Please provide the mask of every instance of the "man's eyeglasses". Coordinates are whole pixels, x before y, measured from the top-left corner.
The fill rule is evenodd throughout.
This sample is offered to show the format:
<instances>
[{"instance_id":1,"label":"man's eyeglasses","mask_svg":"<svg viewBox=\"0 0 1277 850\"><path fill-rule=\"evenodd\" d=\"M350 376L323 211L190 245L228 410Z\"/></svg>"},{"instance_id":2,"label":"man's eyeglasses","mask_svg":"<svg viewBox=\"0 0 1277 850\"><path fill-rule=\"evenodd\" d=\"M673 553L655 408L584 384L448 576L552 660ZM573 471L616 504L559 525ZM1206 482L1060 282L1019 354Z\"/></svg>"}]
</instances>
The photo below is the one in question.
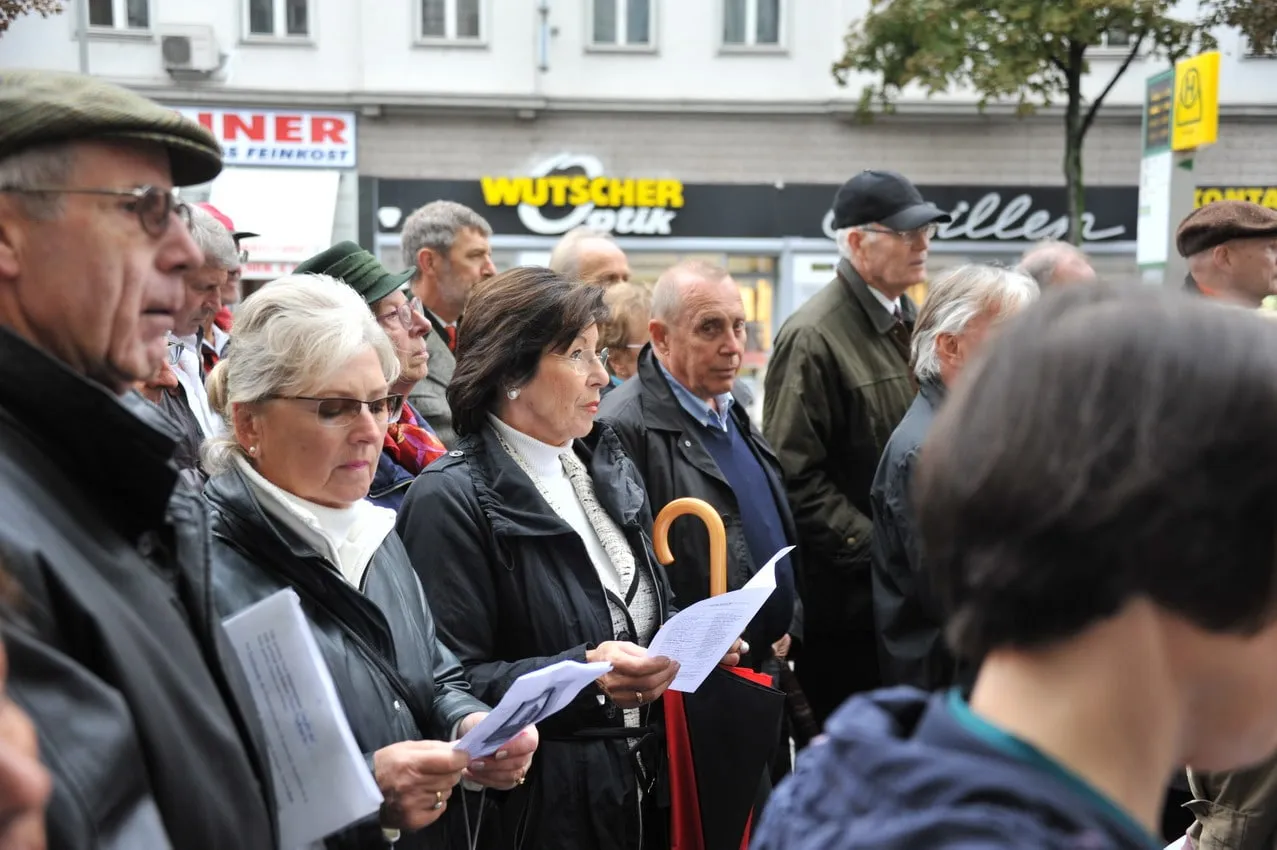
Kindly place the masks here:
<instances>
[{"instance_id":1,"label":"man's eyeglasses","mask_svg":"<svg viewBox=\"0 0 1277 850\"><path fill-rule=\"evenodd\" d=\"M412 331L416 315L424 315L424 309L420 300L415 297L390 312L375 316L378 323L384 323L396 319L405 331Z\"/></svg>"},{"instance_id":2,"label":"man's eyeglasses","mask_svg":"<svg viewBox=\"0 0 1277 850\"><path fill-rule=\"evenodd\" d=\"M173 366L178 365L185 350L185 346L182 342L171 339L167 341L167 351L168 363Z\"/></svg>"},{"instance_id":3,"label":"man's eyeglasses","mask_svg":"<svg viewBox=\"0 0 1277 850\"><path fill-rule=\"evenodd\" d=\"M609 350L605 348L595 353L588 353L580 350L569 355L554 354L550 355L567 361L579 375L588 375L593 369L595 364L605 369L609 354Z\"/></svg>"},{"instance_id":4,"label":"man's eyeglasses","mask_svg":"<svg viewBox=\"0 0 1277 850\"><path fill-rule=\"evenodd\" d=\"M378 399L367 401L359 399L340 397L276 396L271 399L307 402L312 406L321 425L329 427L348 427L356 423L365 405L378 424L386 424L398 420L404 406L404 396L400 394L393 394Z\"/></svg>"},{"instance_id":5,"label":"man's eyeglasses","mask_svg":"<svg viewBox=\"0 0 1277 850\"><path fill-rule=\"evenodd\" d=\"M917 245L935 238L940 227L933 223L912 230L902 231L886 228L864 227L864 231L888 235L912 245Z\"/></svg>"},{"instance_id":6,"label":"man's eyeglasses","mask_svg":"<svg viewBox=\"0 0 1277 850\"><path fill-rule=\"evenodd\" d=\"M191 223L191 213L188 205L178 200L173 191L152 186L143 186L134 189L126 190L96 189L76 189L45 187L10 187L0 188L0 192L20 194L78 194L133 198L123 206L127 210L136 214L145 232L157 238L166 233L175 212L189 230Z\"/></svg>"}]
</instances>

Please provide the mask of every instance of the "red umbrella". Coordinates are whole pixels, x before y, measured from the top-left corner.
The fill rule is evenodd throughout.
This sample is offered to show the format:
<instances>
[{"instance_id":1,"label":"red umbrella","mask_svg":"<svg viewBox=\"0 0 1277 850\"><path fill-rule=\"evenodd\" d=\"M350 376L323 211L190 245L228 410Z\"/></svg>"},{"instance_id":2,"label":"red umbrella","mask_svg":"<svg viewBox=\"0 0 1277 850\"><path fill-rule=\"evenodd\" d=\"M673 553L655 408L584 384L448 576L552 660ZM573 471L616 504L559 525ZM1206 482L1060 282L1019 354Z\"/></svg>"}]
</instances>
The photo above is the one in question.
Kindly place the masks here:
<instances>
[{"instance_id":1,"label":"red umbrella","mask_svg":"<svg viewBox=\"0 0 1277 850\"><path fill-rule=\"evenodd\" d=\"M785 694L771 687L771 676L743 668L719 668L710 675L695 693L666 692L664 699L671 788L671 850L744 850L748 848L753 811L779 737L785 702ZM662 564L669 565L674 560L668 544L668 531L675 518L689 513L707 523L710 540L710 596L727 592L725 529L720 515L703 500L684 498L672 502L659 513L654 526L655 551Z\"/></svg>"}]
</instances>

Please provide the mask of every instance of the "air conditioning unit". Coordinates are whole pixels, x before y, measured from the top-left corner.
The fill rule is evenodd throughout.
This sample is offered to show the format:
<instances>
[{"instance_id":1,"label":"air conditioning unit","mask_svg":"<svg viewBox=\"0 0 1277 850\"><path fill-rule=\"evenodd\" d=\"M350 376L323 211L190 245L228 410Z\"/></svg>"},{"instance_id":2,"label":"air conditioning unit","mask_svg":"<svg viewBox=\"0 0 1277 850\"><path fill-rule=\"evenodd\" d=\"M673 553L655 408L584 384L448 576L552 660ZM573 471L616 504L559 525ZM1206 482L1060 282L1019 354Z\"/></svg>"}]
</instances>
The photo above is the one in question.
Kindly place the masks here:
<instances>
[{"instance_id":1,"label":"air conditioning unit","mask_svg":"<svg viewBox=\"0 0 1277 850\"><path fill-rule=\"evenodd\" d=\"M223 62L212 25L164 25L159 28L160 45L164 66L167 71L210 73L218 71Z\"/></svg>"}]
</instances>

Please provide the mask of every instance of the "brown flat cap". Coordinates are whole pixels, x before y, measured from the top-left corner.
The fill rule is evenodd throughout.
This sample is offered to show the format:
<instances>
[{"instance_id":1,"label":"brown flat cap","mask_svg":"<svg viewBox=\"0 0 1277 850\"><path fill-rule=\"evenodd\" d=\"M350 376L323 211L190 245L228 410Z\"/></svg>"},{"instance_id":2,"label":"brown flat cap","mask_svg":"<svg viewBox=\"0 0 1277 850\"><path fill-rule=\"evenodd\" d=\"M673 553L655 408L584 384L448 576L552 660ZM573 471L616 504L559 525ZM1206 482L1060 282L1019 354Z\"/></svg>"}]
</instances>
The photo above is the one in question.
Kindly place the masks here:
<instances>
[{"instance_id":1,"label":"brown flat cap","mask_svg":"<svg viewBox=\"0 0 1277 850\"><path fill-rule=\"evenodd\" d=\"M208 182L222 170L222 151L215 137L199 124L126 89L88 76L50 71L0 70L0 160L34 146L79 140L126 139L153 142L164 146L169 152L174 185L182 186Z\"/></svg>"},{"instance_id":2,"label":"brown flat cap","mask_svg":"<svg viewBox=\"0 0 1277 850\"><path fill-rule=\"evenodd\" d=\"M1243 201L1224 200L1210 203L1196 210L1184 219L1177 230L1176 245L1181 256L1188 257L1235 239L1277 236L1277 211L1257 204Z\"/></svg>"}]
</instances>

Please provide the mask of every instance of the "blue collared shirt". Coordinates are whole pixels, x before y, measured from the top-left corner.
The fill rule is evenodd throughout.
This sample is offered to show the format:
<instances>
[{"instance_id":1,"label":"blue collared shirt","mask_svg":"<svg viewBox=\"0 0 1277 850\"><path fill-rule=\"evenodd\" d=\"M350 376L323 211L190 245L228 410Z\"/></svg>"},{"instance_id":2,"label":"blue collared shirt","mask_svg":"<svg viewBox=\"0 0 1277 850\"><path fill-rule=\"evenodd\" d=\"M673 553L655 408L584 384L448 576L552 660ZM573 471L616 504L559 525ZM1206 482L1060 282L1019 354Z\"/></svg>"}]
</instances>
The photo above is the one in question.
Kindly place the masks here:
<instances>
[{"instance_id":1,"label":"blue collared shirt","mask_svg":"<svg viewBox=\"0 0 1277 850\"><path fill-rule=\"evenodd\" d=\"M730 392L715 397L716 408L698 397L679 382L657 358L653 358L683 409L687 412L699 423L707 427L713 427L725 432L728 430L728 419L734 399Z\"/></svg>"}]
</instances>

